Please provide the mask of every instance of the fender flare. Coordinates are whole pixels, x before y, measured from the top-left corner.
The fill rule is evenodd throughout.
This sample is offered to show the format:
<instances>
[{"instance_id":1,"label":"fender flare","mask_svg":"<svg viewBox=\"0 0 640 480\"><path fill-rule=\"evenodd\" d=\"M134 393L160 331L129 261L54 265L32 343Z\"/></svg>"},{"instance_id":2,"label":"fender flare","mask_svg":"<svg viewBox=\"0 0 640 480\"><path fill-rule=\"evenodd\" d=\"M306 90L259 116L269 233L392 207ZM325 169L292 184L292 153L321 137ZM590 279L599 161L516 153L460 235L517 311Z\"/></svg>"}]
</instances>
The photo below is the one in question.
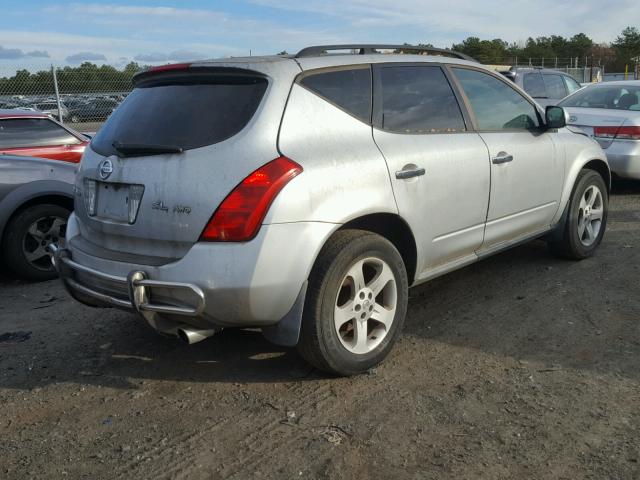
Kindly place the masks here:
<instances>
[{"instance_id":1,"label":"fender flare","mask_svg":"<svg viewBox=\"0 0 640 480\"><path fill-rule=\"evenodd\" d=\"M27 203L40 197L49 197L54 196L63 197L71 201L74 199L74 187L69 183L57 180L39 180L27 183L15 189L0 201L0 240L2 237L7 223L14 213Z\"/></svg>"}]
</instances>

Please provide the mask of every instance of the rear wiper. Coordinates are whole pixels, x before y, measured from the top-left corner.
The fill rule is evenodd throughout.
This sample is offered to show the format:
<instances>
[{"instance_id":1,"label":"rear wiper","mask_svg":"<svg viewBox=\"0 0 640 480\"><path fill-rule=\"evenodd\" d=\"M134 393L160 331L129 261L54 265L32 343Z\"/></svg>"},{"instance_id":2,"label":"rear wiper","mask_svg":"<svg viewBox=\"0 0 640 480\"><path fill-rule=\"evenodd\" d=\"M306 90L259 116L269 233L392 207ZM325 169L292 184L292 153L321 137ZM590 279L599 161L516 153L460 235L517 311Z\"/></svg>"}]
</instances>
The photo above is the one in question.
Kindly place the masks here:
<instances>
[{"instance_id":1,"label":"rear wiper","mask_svg":"<svg viewBox=\"0 0 640 480\"><path fill-rule=\"evenodd\" d=\"M181 147L170 145L148 144L143 144L127 143L116 141L111 144L118 152L126 156L132 156L151 155L167 153L181 153L185 150Z\"/></svg>"}]
</instances>

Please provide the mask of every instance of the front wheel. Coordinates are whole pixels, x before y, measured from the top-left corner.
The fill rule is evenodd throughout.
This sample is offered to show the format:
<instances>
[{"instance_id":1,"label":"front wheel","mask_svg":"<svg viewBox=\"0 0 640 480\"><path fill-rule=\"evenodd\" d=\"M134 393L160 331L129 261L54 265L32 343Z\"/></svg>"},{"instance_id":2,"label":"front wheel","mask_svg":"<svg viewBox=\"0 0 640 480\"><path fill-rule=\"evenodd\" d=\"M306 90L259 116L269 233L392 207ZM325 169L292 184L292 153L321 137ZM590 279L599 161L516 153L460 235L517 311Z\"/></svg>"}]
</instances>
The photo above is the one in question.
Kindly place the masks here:
<instances>
[{"instance_id":1,"label":"front wheel","mask_svg":"<svg viewBox=\"0 0 640 480\"><path fill-rule=\"evenodd\" d=\"M606 227L608 212L608 191L602 176L593 170L585 169L579 174L571 197L561 239L549 243L550 248L553 253L563 257L577 260L590 257L602 240Z\"/></svg>"},{"instance_id":2,"label":"front wheel","mask_svg":"<svg viewBox=\"0 0 640 480\"><path fill-rule=\"evenodd\" d=\"M381 362L388 355L402 328L406 313L408 297L408 281L404 262L398 251L388 240L374 233L358 230L344 230L336 233L323 248L309 278L309 287L306 299L298 350L305 359L320 370L339 375L352 375L364 372Z\"/></svg>"}]
</instances>

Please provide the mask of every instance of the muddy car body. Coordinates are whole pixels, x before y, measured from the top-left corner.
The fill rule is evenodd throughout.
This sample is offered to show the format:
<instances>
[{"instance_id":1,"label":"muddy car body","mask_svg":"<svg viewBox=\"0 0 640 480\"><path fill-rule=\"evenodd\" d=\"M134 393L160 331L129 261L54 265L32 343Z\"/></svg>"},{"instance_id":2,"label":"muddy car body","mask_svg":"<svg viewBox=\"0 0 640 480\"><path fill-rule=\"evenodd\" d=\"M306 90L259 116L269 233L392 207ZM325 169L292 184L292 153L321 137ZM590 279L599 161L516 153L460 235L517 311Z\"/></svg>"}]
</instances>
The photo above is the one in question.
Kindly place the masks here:
<instances>
[{"instance_id":1,"label":"muddy car body","mask_svg":"<svg viewBox=\"0 0 640 480\"><path fill-rule=\"evenodd\" d=\"M137 76L136 87L96 136L84 156L76 183L75 211L68 224L66 249L58 249L55 260L67 288L76 299L93 306L115 306L139 312L155 329L194 342L224 327L259 327L275 344L297 345L305 358L321 369L340 374L358 373L376 364L388 353L403 324L409 288L526 240L548 235L556 250L579 259L590 255L603 235L610 177L605 155L595 141L564 129L564 112L557 108L552 119L510 81L452 52L429 51L432 55L382 54L372 46L347 46L346 54L328 55L329 47L313 47L293 56L229 59L162 67ZM585 210L593 186L593 217ZM586 225L594 226L587 242Z\"/></svg>"}]
</instances>

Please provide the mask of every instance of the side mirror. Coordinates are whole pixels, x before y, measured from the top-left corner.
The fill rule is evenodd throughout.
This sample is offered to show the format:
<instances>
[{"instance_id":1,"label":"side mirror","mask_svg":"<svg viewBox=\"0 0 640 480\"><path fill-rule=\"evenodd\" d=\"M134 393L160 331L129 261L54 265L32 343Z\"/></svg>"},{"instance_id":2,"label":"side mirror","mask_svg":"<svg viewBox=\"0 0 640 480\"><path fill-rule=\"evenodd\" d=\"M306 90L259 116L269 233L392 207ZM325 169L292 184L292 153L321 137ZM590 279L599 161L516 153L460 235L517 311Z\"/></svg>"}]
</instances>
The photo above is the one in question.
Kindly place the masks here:
<instances>
[{"instance_id":1,"label":"side mirror","mask_svg":"<svg viewBox=\"0 0 640 480\"><path fill-rule=\"evenodd\" d=\"M547 129L557 129L565 127L567 124L567 114L565 110L561 107L555 106L547 106L545 113L546 121L546 125Z\"/></svg>"}]
</instances>

